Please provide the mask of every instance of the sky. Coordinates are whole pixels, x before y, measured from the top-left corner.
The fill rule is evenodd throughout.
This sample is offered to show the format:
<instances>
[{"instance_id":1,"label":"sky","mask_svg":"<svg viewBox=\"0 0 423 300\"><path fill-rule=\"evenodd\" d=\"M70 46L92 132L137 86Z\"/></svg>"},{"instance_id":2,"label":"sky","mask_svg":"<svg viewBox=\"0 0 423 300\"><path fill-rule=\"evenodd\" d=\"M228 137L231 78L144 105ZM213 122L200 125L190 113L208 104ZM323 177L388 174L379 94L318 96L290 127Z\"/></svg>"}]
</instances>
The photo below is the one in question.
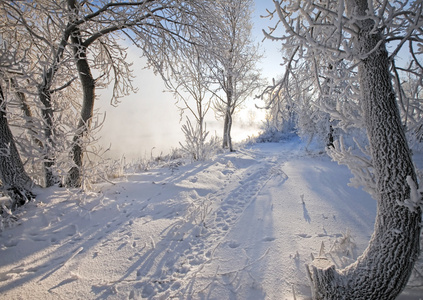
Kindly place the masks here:
<instances>
[{"instance_id":1,"label":"sky","mask_svg":"<svg viewBox=\"0 0 423 300\"><path fill-rule=\"evenodd\" d=\"M110 106L110 90L99 90L97 104L100 114L106 114L106 118L102 128L98 135L100 138L99 142L105 150L110 146L110 151L105 155L117 159L123 156L129 159L134 159L160 155L169 153L172 148L179 148L179 142L184 143L184 136L180 128L185 123L184 116L182 123L179 111L175 105L176 101L171 93L165 92L165 87L160 76L156 76L151 69L145 69L146 61L141 57L138 49L129 47L128 52L128 60L133 62L133 67L135 76L134 85L138 88L138 92L122 98L121 103L116 107ZM282 61L278 43L268 40L262 41L264 37L261 29L267 29L275 21L259 17L266 14L266 8L272 9L273 3L269 0L256 0L253 16L254 27L252 32L256 42L260 44L264 57L259 65L265 78L269 80L280 75L283 70L279 63ZM248 99L245 108L236 115L233 127L232 136L234 141L240 141L259 132L259 126L265 115L264 110L257 110L254 106L263 104L259 99ZM216 120L214 113L210 110L206 123L211 135L223 136L223 120ZM253 116L257 126L245 126Z\"/></svg>"}]
</instances>

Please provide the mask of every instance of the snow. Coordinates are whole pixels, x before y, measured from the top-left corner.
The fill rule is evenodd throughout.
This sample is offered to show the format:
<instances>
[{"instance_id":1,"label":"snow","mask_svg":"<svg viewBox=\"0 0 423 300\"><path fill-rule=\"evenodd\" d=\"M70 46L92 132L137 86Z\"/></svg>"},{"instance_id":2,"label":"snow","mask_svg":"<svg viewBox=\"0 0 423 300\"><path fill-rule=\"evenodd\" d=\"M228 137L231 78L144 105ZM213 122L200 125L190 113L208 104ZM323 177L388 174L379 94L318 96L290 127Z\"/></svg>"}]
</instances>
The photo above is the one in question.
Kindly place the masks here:
<instances>
[{"instance_id":1,"label":"snow","mask_svg":"<svg viewBox=\"0 0 423 300\"><path fill-rule=\"evenodd\" d=\"M377 204L366 192L347 186L352 173L345 167L333 162L323 153L306 151L303 143L298 138L280 143L271 143L246 146L236 152L220 154L212 160L173 167L161 167L141 173L128 174L112 183L97 184L91 193L54 187L36 191L37 199L21 208L17 213L18 219L0 234L0 299L267 299L310 299L311 295L305 265L310 263L313 257L327 257L339 268L352 262L365 249L372 233ZM412 292L416 295L423 295L421 288Z\"/></svg>"},{"instance_id":2,"label":"snow","mask_svg":"<svg viewBox=\"0 0 423 300\"><path fill-rule=\"evenodd\" d=\"M418 190L417 185L414 181L411 176L407 176L406 180L410 188L410 199L404 199L406 200L402 203L398 201L400 205L404 206L409 208L411 212L415 212L418 207L423 207L422 196L423 189L419 189Z\"/></svg>"}]
</instances>

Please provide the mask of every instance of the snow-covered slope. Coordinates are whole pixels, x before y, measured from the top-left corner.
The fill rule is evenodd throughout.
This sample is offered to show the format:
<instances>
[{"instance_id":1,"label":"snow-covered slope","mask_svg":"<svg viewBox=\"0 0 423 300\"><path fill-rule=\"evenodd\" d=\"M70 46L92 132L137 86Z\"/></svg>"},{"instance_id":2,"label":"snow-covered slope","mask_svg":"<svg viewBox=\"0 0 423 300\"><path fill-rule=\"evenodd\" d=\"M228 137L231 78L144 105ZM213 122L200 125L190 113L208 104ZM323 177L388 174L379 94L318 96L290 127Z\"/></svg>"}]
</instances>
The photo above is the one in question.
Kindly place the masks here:
<instances>
[{"instance_id":1,"label":"snow-covered slope","mask_svg":"<svg viewBox=\"0 0 423 300\"><path fill-rule=\"evenodd\" d=\"M213 161L160 168L137 174L130 174L112 184L96 185L95 192L85 193L56 188L37 191L37 201L28 204L18 212L19 219L0 234L0 299L219 299L310 299L310 293L305 268L312 256L324 255L333 259L339 267L347 264L364 250L372 233L376 207L375 201L365 192L346 186L351 175L348 169L333 162L326 155L307 152L299 140L295 139L284 143L260 144L246 147L236 152L219 155ZM420 291L413 290L414 295Z\"/></svg>"}]
</instances>

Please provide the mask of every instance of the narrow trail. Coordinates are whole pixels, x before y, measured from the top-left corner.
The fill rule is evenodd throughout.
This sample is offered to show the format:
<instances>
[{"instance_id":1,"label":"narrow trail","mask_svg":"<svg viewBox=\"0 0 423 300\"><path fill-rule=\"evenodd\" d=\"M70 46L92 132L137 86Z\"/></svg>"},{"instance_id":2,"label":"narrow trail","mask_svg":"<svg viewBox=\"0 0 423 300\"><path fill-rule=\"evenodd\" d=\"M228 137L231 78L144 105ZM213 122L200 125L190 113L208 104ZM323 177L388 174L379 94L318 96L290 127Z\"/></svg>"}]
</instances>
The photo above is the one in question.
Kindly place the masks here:
<instances>
[{"instance_id":1,"label":"narrow trail","mask_svg":"<svg viewBox=\"0 0 423 300\"><path fill-rule=\"evenodd\" d=\"M269 159L264 155L259 161L252 152L243 151L236 153L228 154L213 165L178 182L178 186L183 187L189 186L193 183L198 187L205 185L211 178L206 174L215 174L217 170L222 174L220 187L216 190L201 196L196 192L190 195L193 199L192 206L188 207L187 214L179 224L172 227L172 233L168 232L166 237L160 242L166 245L166 268L162 268L158 280L152 282L151 277L155 274L142 274L145 279L139 278L139 283L143 286L140 296L147 298L194 298L199 297L195 284L197 278L201 276L215 259L216 252L223 245L234 249L238 247L238 241L228 241L228 235L244 216L249 207L256 199L268 182L275 176L285 176L278 165L278 160L273 157ZM118 285L120 290L124 289L129 291L132 287L131 281L126 287L121 280ZM167 236L179 236L175 245L173 238L167 242ZM138 269L137 274L141 274Z\"/></svg>"},{"instance_id":2,"label":"narrow trail","mask_svg":"<svg viewBox=\"0 0 423 300\"><path fill-rule=\"evenodd\" d=\"M214 251L213 256L201 270L191 280L189 286L173 295L188 299L293 299L294 295L299 299L311 299L304 265L311 260L310 254L317 256L323 241L329 249L349 228L355 227L356 219L344 220L336 210L342 202L332 208L331 201L340 202L339 195L348 193L349 187L330 184L338 182L337 174L331 174L327 159L323 159L323 163L319 165L319 160L304 153L300 156L297 149L287 146L275 155L274 148L270 157L264 148L259 152L247 151L237 154L239 159L243 156L250 156L257 163L246 168L245 175L251 174L252 181L246 176L240 182L240 192L234 195L237 201L233 201L230 197L223 201L234 209L239 209L226 234L220 237L218 245ZM372 230L372 222L361 228L367 235L361 242L359 251L362 251ZM363 212L371 219L372 212ZM256 173L252 174L253 168L257 168ZM321 199L324 194L327 199Z\"/></svg>"}]
</instances>

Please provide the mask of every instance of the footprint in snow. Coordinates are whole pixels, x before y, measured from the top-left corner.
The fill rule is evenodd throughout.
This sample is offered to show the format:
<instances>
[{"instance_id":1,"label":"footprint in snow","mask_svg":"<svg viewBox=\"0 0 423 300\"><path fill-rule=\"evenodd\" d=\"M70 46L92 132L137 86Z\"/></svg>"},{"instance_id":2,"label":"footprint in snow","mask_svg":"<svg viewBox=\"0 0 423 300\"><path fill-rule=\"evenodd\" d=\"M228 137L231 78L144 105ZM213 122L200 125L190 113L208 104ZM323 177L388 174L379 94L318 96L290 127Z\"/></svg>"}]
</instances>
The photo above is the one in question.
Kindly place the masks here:
<instances>
[{"instance_id":1,"label":"footprint in snow","mask_svg":"<svg viewBox=\"0 0 423 300\"><path fill-rule=\"evenodd\" d=\"M302 238L311 238L311 235L306 234L304 233L300 233L302 234L298 234L296 235Z\"/></svg>"},{"instance_id":2,"label":"footprint in snow","mask_svg":"<svg viewBox=\"0 0 423 300\"><path fill-rule=\"evenodd\" d=\"M14 247L18 245L19 241L18 239L12 239L10 240L5 242L4 245L5 247L9 248Z\"/></svg>"},{"instance_id":3,"label":"footprint in snow","mask_svg":"<svg viewBox=\"0 0 423 300\"><path fill-rule=\"evenodd\" d=\"M232 241L228 243L228 246L233 249L236 248L238 248L240 245L240 243L233 241Z\"/></svg>"},{"instance_id":4,"label":"footprint in snow","mask_svg":"<svg viewBox=\"0 0 423 300\"><path fill-rule=\"evenodd\" d=\"M237 203L237 200L235 199L230 199L232 200L227 200L227 204L232 205Z\"/></svg>"},{"instance_id":5,"label":"footprint in snow","mask_svg":"<svg viewBox=\"0 0 423 300\"><path fill-rule=\"evenodd\" d=\"M267 242L271 242L275 240L277 238L273 237L264 237L262 241Z\"/></svg>"},{"instance_id":6,"label":"footprint in snow","mask_svg":"<svg viewBox=\"0 0 423 300\"><path fill-rule=\"evenodd\" d=\"M47 238L36 236L32 236L30 239L35 242L43 242L47 240Z\"/></svg>"},{"instance_id":7,"label":"footprint in snow","mask_svg":"<svg viewBox=\"0 0 423 300\"><path fill-rule=\"evenodd\" d=\"M6 281L12 278L13 276L6 273L1 273L0 276L0 282Z\"/></svg>"}]
</instances>

